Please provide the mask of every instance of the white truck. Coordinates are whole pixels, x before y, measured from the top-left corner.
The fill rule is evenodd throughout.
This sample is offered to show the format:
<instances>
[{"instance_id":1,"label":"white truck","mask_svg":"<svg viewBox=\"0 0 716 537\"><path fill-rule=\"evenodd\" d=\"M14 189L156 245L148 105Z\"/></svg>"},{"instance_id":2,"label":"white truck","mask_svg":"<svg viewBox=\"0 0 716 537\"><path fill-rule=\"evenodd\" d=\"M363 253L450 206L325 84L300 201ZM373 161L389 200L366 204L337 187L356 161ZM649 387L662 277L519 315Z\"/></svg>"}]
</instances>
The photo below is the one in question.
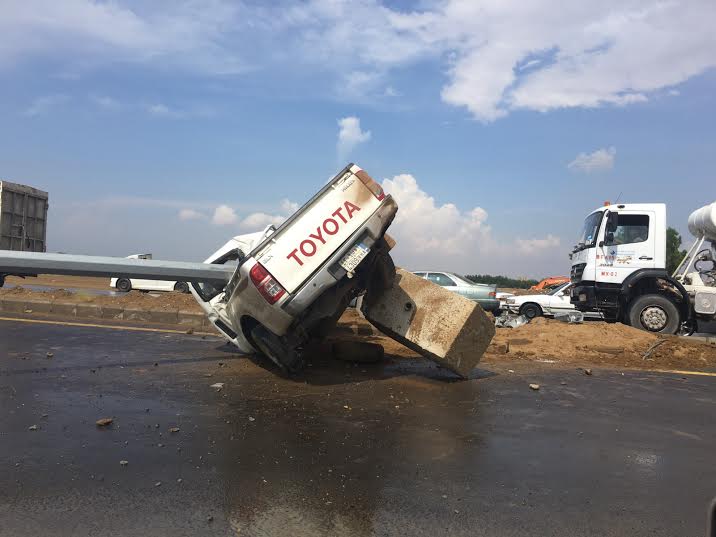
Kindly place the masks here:
<instances>
[{"instance_id":1,"label":"white truck","mask_svg":"<svg viewBox=\"0 0 716 537\"><path fill-rule=\"evenodd\" d=\"M696 329L699 321L713 321L716 317L716 273L713 260L716 256L716 202L695 211L689 218L689 230L698 239L674 275L668 274L666 268L666 204L607 204L589 214L585 220L579 240L572 253L571 279L572 283L571 300L577 310L600 312L607 321L622 322L651 332L692 334Z\"/></svg>"},{"instance_id":2,"label":"white truck","mask_svg":"<svg viewBox=\"0 0 716 537\"><path fill-rule=\"evenodd\" d=\"M44 191L28 186L0 180L0 250L7 250L25 252L46 252L46 247L48 200L48 193ZM5 277L14 274L0 271L0 288L4 285ZM24 276L33 276L36 274L24 274Z\"/></svg>"},{"instance_id":3,"label":"white truck","mask_svg":"<svg viewBox=\"0 0 716 537\"><path fill-rule=\"evenodd\" d=\"M390 247L384 236L397 211L397 205L367 173L352 163L343 170L302 207L277 229L270 225L263 233L236 237L207 260L211 264L236 264L236 269L227 285L192 283L191 291L218 330L240 349L246 352L260 351L285 371L294 372L303 366L301 351L310 340L320 337L333 326L352 299L366 291L388 287L395 275L395 268L389 254Z\"/></svg>"},{"instance_id":4,"label":"white truck","mask_svg":"<svg viewBox=\"0 0 716 537\"><path fill-rule=\"evenodd\" d=\"M184 293L189 293L189 283L181 281L166 280L143 279L120 277L112 277L110 280L110 287L114 288L121 292L128 292L132 290L147 291L164 291L162 292L176 291ZM133 254L125 258L129 259L137 259L152 260L152 253L144 253L142 254Z\"/></svg>"}]
</instances>

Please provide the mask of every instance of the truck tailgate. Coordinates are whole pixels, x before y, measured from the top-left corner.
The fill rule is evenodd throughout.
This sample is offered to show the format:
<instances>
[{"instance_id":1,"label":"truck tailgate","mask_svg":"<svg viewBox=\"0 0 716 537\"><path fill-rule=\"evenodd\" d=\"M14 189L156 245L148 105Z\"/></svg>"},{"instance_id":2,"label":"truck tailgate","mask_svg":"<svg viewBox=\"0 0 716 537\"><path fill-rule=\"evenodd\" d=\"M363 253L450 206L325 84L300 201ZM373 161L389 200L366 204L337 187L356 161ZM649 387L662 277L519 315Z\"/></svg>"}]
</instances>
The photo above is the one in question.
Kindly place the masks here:
<instances>
[{"instance_id":1,"label":"truck tailgate","mask_svg":"<svg viewBox=\"0 0 716 537\"><path fill-rule=\"evenodd\" d=\"M254 255L257 259L288 292L292 293L322 265L375 211L380 206L382 195L375 195L364 181L373 182L358 166L353 165L338 176L315 198L302 207L291 220L279 228Z\"/></svg>"}]
</instances>

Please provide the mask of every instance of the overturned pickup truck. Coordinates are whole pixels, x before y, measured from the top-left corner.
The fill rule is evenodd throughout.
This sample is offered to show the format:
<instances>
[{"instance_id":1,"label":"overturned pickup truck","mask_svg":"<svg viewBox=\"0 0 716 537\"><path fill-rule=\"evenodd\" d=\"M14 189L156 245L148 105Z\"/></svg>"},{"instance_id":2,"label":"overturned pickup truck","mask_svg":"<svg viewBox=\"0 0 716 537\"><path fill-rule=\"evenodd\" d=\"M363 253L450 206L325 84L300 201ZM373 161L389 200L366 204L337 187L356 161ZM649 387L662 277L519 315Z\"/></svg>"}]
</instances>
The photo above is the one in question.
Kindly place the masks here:
<instances>
[{"instance_id":1,"label":"overturned pickup truck","mask_svg":"<svg viewBox=\"0 0 716 537\"><path fill-rule=\"evenodd\" d=\"M390 286L396 270L388 253L390 246L384 234L397 212L397 205L367 173L355 165L350 165L333 178L330 182L277 229L270 226L262 233L236 237L206 261L213 264L238 263L238 267L226 286L194 282L191 291L217 329L243 352L260 351L286 371L295 372L303 366L301 350L311 339L321 337L332 328L351 300L369 289L377 292Z\"/></svg>"},{"instance_id":2,"label":"overturned pickup truck","mask_svg":"<svg viewBox=\"0 0 716 537\"><path fill-rule=\"evenodd\" d=\"M58 254L0 251L0 272L19 274L58 274L184 281L218 331L243 352L264 354L286 372L295 373L304 365L303 352L308 344L327 335L353 298L361 297L361 313L379 330L426 357L464 377L474 368L494 335L494 327L479 305L408 272L395 268L389 252L395 242L385 233L399 209L396 203L366 172L351 163L278 228L270 226L262 232L235 237L203 263L198 263Z\"/></svg>"}]
</instances>

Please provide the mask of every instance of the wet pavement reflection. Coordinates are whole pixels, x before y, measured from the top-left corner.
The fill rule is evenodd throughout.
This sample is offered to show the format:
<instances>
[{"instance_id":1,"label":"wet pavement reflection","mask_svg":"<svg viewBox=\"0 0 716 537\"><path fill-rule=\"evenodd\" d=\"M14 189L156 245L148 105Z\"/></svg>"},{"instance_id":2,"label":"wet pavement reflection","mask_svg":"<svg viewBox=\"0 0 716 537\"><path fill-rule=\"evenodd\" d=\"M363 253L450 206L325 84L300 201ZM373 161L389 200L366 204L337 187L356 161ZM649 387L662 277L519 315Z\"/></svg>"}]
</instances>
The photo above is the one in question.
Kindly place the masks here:
<instances>
[{"instance_id":1,"label":"wet pavement reflection","mask_svg":"<svg viewBox=\"0 0 716 537\"><path fill-rule=\"evenodd\" d=\"M458 381L429 362L391 358L383 365L345 364L317 356L301 378L282 379L264 362L238 355L216 338L3 322L0 326L0 509L0 535L198 535L287 536L452 535L682 535L701 533L706 502L716 491L713 457L716 390L712 380L604 371L589 377L578 371L531 364L513 364L514 372L487 364L467 381ZM113 425L100 429L94 422L101 417L113 417ZM529 390L529 382L539 382L540 391Z\"/></svg>"}]
</instances>

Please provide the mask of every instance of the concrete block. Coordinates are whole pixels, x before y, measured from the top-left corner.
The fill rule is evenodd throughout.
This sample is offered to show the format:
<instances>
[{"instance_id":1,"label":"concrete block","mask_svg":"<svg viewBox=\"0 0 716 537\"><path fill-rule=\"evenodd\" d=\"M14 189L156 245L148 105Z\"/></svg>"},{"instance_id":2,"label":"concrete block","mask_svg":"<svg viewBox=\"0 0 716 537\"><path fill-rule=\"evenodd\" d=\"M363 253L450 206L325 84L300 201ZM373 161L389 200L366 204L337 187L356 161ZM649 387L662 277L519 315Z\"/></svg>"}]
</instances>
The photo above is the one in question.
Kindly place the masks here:
<instances>
[{"instance_id":1,"label":"concrete block","mask_svg":"<svg viewBox=\"0 0 716 537\"><path fill-rule=\"evenodd\" d=\"M74 318L76 314L76 303L70 302L54 301L52 304L52 314L61 316L65 318Z\"/></svg>"},{"instance_id":2,"label":"concrete block","mask_svg":"<svg viewBox=\"0 0 716 537\"><path fill-rule=\"evenodd\" d=\"M151 321L155 323L166 324L172 324L174 325L178 323L178 310L152 310L149 312L151 316Z\"/></svg>"},{"instance_id":3,"label":"concrete block","mask_svg":"<svg viewBox=\"0 0 716 537\"><path fill-rule=\"evenodd\" d=\"M21 298L15 299L4 297L0 301L0 307L3 312L12 313L24 313L25 309L25 300Z\"/></svg>"},{"instance_id":4,"label":"concrete block","mask_svg":"<svg viewBox=\"0 0 716 537\"><path fill-rule=\"evenodd\" d=\"M366 295L361 306L364 316L380 331L431 360L463 377L467 377L477 364L489 345L495 333L494 324L478 304L402 269L397 269L395 279L391 287L379 295Z\"/></svg>"},{"instance_id":5,"label":"concrete block","mask_svg":"<svg viewBox=\"0 0 716 537\"><path fill-rule=\"evenodd\" d=\"M123 318L124 307L118 306L113 306L103 305L101 308L101 315L103 319L110 319L119 320Z\"/></svg>"},{"instance_id":6,"label":"concrete block","mask_svg":"<svg viewBox=\"0 0 716 537\"><path fill-rule=\"evenodd\" d=\"M199 329L204 328L204 322L206 318L205 314L192 311L188 311L178 310L177 313L177 323L188 328L194 328Z\"/></svg>"},{"instance_id":7,"label":"concrete block","mask_svg":"<svg viewBox=\"0 0 716 537\"><path fill-rule=\"evenodd\" d=\"M126 307L123 313L123 320L146 321L152 321L151 312L142 309Z\"/></svg>"},{"instance_id":8,"label":"concrete block","mask_svg":"<svg viewBox=\"0 0 716 537\"><path fill-rule=\"evenodd\" d=\"M102 317L102 312L100 306L96 304L86 303L76 303L75 313L76 317L81 318L97 319Z\"/></svg>"},{"instance_id":9,"label":"concrete block","mask_svg":"<svg viewBox=\"0 0 716 537\"><path fill-rule=\"evenodd\" d=\"M25 299L25 312L30 311L35 314L50 314L52 311L52 303L48 300L33 300Z\"/></svg>"}]
</instances>

